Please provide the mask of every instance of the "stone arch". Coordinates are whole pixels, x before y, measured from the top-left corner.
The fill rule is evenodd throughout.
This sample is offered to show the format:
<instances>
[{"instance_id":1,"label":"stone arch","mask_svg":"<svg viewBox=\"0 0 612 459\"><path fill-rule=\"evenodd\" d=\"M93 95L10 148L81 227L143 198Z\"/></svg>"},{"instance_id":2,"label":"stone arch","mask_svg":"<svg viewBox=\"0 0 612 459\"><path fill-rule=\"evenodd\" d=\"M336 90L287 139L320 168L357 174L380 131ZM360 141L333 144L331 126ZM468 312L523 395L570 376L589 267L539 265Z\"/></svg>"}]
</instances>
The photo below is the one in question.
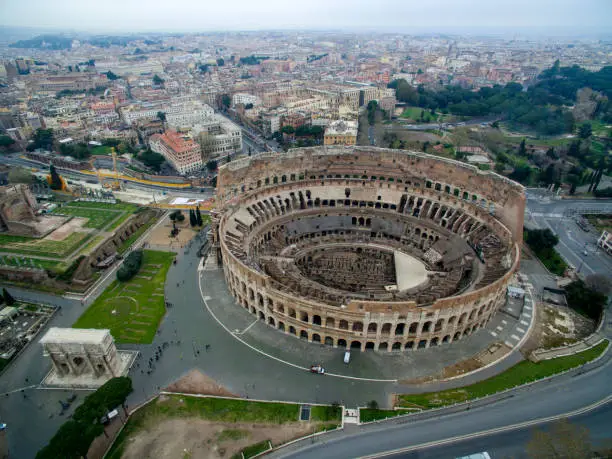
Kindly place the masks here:
<instances>
[{"instance_id":1,"label":"stone arch","mask_svg":"<svg viewBox=\"0 0 612 459\"><path fill-rule=\"evenodd\" d=\"M403 323L397 323L395 329L395 336L403 336L405 331L405 324Z\"/></svg>"},{"instance_id":2,"label":"stone arch","mask_svg":"<svg viewBox=\"0 0 612 459\"><path fill-rule=\"evenodd\" d=\"M278 329L284 332L285 330L285 326L283 322L281 321L279 321L278 324Z\"/></svg>"},{"instance_id":3,"label":"stone arch","mask_svg":"<svg viewBox=\"0 0 612 459\"><path fill-rule=\"evenodd\" d=\"M444 325L444 319L439 319L436 323L434 329L435 332L441 331Z\"/></svg>"},{"instance_id":4,"label":"stone arch","mask_svg":"<svg viewBox=\"0 0 612 459\"><path fill-rule=\"evenodd\" d=\"M296 335L296 330L294 326L290 326L289 329L289 333L294 334L292 335Z\"/></svg>"},{"instance_id":5,"label":"stone arch","mask_svg":"<svg viewBox=\"0 0 612 459\"><path fill-rule=\"evenodd\" d=\"M348 330L348 321L341 319L339 322L339 327L337 328L344 330Z\"/></svg>"},{"instance_id":6,"label":"stone arch","mask_svg":"<svg viewBox=\"0 0 612 459\"><path fill-rule=\"evenodd\" d=\"M447 335L442 339L442 343L446 343L450 342L451 336L449 335Z\"/></svg>"},{"instance_id":7,"label":"stone arch","mask_svg":"<svg viewBox=\"0 0 612 459\"><path fill-rule=\"evenodd\" d=\"M381 334L385 335L389 335L391 332L392 323L384 323L381 328Z\"/></svg>"},{"instance_id":8,"label":"stone arch","mask_svg":"<svg viewBox=\"0 0 612 459\"><path fill-rule=\"evenodd\" d=\"M457 319L457 317L456 316L451 316L453 317L450 317L447 324L449 326L454 326Z\"/></svg>"},{"instance_id":9,"label":"stone arch","mask_svg":"<svg viewBox=\"0 0 612 459\"><path fill-rule=\"evenodd\" d=\"M326 320L325 326L331 328L335 328L335 319L332 317L327 317Z\"/></svg>"},{"instance_id":10,"label":"stone arch","mask_svg":"<svg viewBox=\"0 0 612 459\"><path fill-rule=\"evenodd\" d=\"M361 342L356 340L355 340L351 342L350 348L353 349L361 349Z\"/></svg>"},{"instance_id":11,"label":"stone arch","mask_svg":"<svg viewBox=\"0 0 612 459\"><path fill-rule=\"evenodd\" d=\"M404 348L407 349L413 349L414 347L414 341L409 341L405 344Z\"/></svg>"},{"instance_id":12,"label":"stone arch","mask_svg":"<svg viewBox=\"0 0 612 459\"><path fill-rule=\"evenodd\" d=\"M324 342L325 345L333 346L334 342L332 337L325 337Z\"/></svg>"},{"instance_id":13,"label":"stone arch","mask_svg":"<svg viewBox=\"0 0 612 459\"><path fill-rule=\"evenodd\" d=\"M388 344L387 342L383 342L379 344L378 349L380 351L388 351Z\"/></svg>"},{"instance_id":14,"label":"stone arch","mask_svg":"<svg viewBox=\"0 0 612 459\"><path fill-rule=\"evenodd\" d=\"M420 340L418 344L418 348L420 349L428 347L427 346L427 340Z\"/></svg>"},{"instance_id":15,"label":"stone arch","mask_svg":"<svg viewBox=\"0 0 612 459\"><path fill-rule=\"evenodd\" d=\"M285 313L285 309L283 304L279 304L278 303L277 308L278 313L283 314Z\"/></svg>"},{"instance_id":16,"label":"stone arch","mask_svg":"<svg viewBox=\"0 0 612 459\"><path fill-rule=\"evenodd\" d=\"M392 346L392 350L401 350L402 348L402 343L400 342L395 342Z\"/></svg>"},{"instance_id":17,"label":"stone arch","mask_svg":"<svg viewBox=\"0 0 612 459\"><path fill-rule=\"evenodd\" d=\"M319 325L319 327L322 323L321 316L319 315L313 315L312 319L312 323L315 325Z\"/></svg>"},{"instance_id":18,"label":"stone arch","mask_svg":"<svg viewBox=\"0 0 612 459\"><path fill-rule=\"evenodd\" d=\"M305 330L301 330L300 333L300 339L304 339L308 340L308 332Z\"/></svg>"},{"instance_id":19,"label":"stone arch","mask_svg":"<svg viewBox=\"0 0 612 459\"><path fill-rule=\"evenodd\" d=\"M412 334L416 334L418 330L419 323L417 322L412 322L409 328L409 333Z\"/></svg>"},{"instance_id":20,"label":"stone arch","mask_svg":"<svg viewBox=\"0 0 612 459\"><path fill-rule=\"evenodd\" d=\"M428 321L424 323L422 327L421 332L424 333L430 332L432 324L432 322L430 321Z\"/></svg>"},{"instance_id":21,"label":"stone arch","mask_svg":"<svg viewBox=\"0 0 612 459\"><path fill-rule=\"evenodd\" d=\"M363 331L363 323L358 321L359 322L354 322L352 327L352 331L360 332Z\"/></svg>"},{"instance_id":22,"label":"stone arch","mask_svg":"<svg viewBox=\"0 0 612 459\"><path fill-rule=\"evenodd\" d=\"M367 332L370 333L376 333L377 331L377 323L373 322L372 322L368 324Z\"/></svg>"},{"instance_id":23,"label":"stone arch","mask_svg":"<svg viewBox=\"0 0 612 459\"><path fill-rule=\"evenodd\" d=\"M367 341L366 344L365 349L368 350L374 350L375 348L375 343L371 341Z\"/></svg>"},{"instance_id":24,"label":"stone arch","mask_svg":"<svg viewBox=\"0 0 612 459\"><path fill-rule=\"evenodd\" d=\"M433 338L430 342L430 347L437 346L439 342L439 338L437 337Z\"/></svg>"},{"instance_id":25,"label":"stone arch","mask_svg":"<svg viewBox=\"0 0 612 459\"><path fill-rule=\"evenodd\" d=\"M308 313L304 312L305 311L300 311L300 319L303 323L304 322L308 323L309 319Z\"/></svg>"},{"instance_id":26,"label":"stone arch","mask_svg":"<svg viewBox=\"0 0 612 459\"><path fill-rule=\"evenodd\" d=\"M461 337L461 332L456 332L453 337L453 341L459 340Z\"/></svg>"},{"instance_id":27,"label":"stone arch","mask_svg":"<svg viewBox=\"0 0 612 459\"><path fill-rule=\"evenodd\" d=\"M289 317L294 318L296 318L296 312L294 308L289 308Z\"/></svg>"},{"instance_id":28,"label":"stone arch","mask_svg":"<svg viewBox=\"0 0 612 459\"><path fill-rule=\"evenodd\" d=\"M338 339L337 344L338 347L342 347L346 348L347 347L347 343L345 339Z\"/></svg>"},{"instance_id":29,"label":"stone arch","mask_svg":"<svg viewBox=\"0 0 612 459\"><path fill-rule=\"evenodd\" d=\"M462 325L464 324L467 317L467 313L463 313L459 318L457 325Z\"/></svg>"},{"instance_id":30,"label":"stone arch","mask_svg":"<svg viewBox=\"0 0 612 459\"><path fill-rule=\"evenodd\" d=\"M315 342L319 343L321 342L321 338L320 335L315 333L315 334L312 335L312 341Z\"/></svg>"}]
</instances>

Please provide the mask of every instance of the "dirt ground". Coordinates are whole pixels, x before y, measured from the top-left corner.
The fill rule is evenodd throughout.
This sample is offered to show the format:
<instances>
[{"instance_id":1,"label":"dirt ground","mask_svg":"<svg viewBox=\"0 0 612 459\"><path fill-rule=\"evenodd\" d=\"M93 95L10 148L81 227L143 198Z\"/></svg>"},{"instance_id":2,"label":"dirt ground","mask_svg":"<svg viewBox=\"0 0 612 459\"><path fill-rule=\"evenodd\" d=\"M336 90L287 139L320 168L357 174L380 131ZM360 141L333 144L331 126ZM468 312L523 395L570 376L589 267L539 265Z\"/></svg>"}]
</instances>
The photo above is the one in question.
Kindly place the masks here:
<instances>
[{"instance_id":1,"label":"dirt ground","mask_svg":"<svg viewBox=\"0 0 612 459\"><path fill-rule=\"evenodd\" d=\"M539 303L536 308L536 321L532 333L521 349L522 354L527 355L537 349L548 349L560 347L572 344L589 335L595 330L595 323L591 320L582 316L569 308L565 306L545 303Z\"/></svg>"},{"instance_id":2,"label":"dirt ground","mask_svg":"<svg viewBox=\"0 0 612 459\"><path fill-rule=\"evenodd\" d=\"M87 232L91 231L83 226L87 223L87 219L85 218L74 217L68 222L64 224L52 232L43 239L45 240L58 241L62 241L67 237L74 232ZM45 216L45 219L49 219L52 218L56 220L55 225L61 220L66 220L66 217Z\"/></svg>"},{"instance_id":3,"label":"dirt ground","mask_svg":"<svg viewBox=\"0 0 612 459\"><path fill-rule=\"evenodd\" d=\"M176 237L169 237L172 229L172 222L167 215L164 222L155 228L148 237L147 241L151 247L160 250L172 251L176 252L193 238L198 233L190 227L188 211L183 211L183 215L185 215L185 220L180 223L176 223L176 227L180 230Z\"/></svg>"},{"instance_id":4,"label":"dirt ground","mask_svg":"<svg viewBox=\"0 0 612 459\"><path fill-rule=\"evenodd\" d=\"M312 433L313 426L308 423L296 423L280 425L273 425L242 423L215 423L196 418L186 418L182 419L168 419L157 424L152 428L141 431L128 440L122 459L142 459L146 458L165 459L187 458L194 459L207 459L228 458L245 447L268 439L275 445Z\"/></svg>"},{"instance_id":5,"label":"dirt ground","mask_svg":"<svg viewBox=\"0 0 612 459\"><path fill-rule=\"evenodd\" d=\"M170 392L197 394L214 395L218 396L237 397L236 395L230 392L222 386L218 384L212 379L197 370L191 370L191 371L164 389Z\"/></svg>"}]
</instances>

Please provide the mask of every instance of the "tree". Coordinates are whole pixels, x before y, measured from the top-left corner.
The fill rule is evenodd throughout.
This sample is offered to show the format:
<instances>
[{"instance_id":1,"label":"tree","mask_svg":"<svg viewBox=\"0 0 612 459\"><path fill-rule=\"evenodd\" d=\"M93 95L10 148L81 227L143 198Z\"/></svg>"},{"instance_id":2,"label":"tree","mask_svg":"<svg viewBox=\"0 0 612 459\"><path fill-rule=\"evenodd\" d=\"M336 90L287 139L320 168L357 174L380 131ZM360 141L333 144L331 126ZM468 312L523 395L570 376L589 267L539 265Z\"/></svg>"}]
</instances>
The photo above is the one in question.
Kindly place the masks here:
<instances>
[{"instance_id":1,"label":"tree","mask_svg":"<svg viewBox=\"0 0 612 459\"><path fill-rule=\"evenodd\" d=\"M54 135L53 129L44 129L40 128L35 131L32 140L32 151L39 148L47 150L52 150L53 147Z\"/></svg>"},{"instance_id":2,"label":"tree","mask_svg":"<svg viewBox=\"0 0 612 459\"><path fill-rule=\"evenodd\" d=\"M225 62L223 58L219 58L216 60L217 66L222 67L220 66L224 66Z\"/></svg>"},{"instance_id":3,"label":"tree","mask_svg":"<svg viewBox=\"0 0 612 459\"><path fill-rule=\"evenodd\" d=\"M377 410L379 406L376 400L370 400L367 404L368 409Z\"/></svg>"},{"instance_id":4,"label":"tree","mask_svg":"<svg viewBox=\"0 0 612 459\"><path fill-rule=\"evenodd\" d=\"M196 207L196 212L195 210L197 224L198 226L202 226L203 224L203 220L200 211L199 207L200 206Z\"/></svg>"},{"instance_id":5,"label":"tree","mask_svg":"<svg viewBox=\"0 0 612 459\"><path fill-rule=\"evenodd\" d=\"M3 147L1 148L12 146L15 142L16 141L9 136L5 135L0 135L0 147Z\"/></svg>"},{"instance_id":6,"label":"tree","mask_svg":"<svg viewBox=\"0 0 612 459\"><path fill-rule=\"evenodd\" d=\"M253 103L248 103L244 106L245 110L249 110L253 108L254 107Z\"/></svg>"},{"instance_id":7,"label":"tree","mask_svg":"<svg viewBox=\"0 0 612 459\"><path fill-rule=\"evenodd\" d=\"M111 71L107 71L106 74L107 78L112 81L119 79L119 76L118 76Z\"/></svg>"},{"instance_id":8,"label":"tree","mask_svg":"<svg viewBox=\"0 0 612 459\"><path fill-rule=\"evenodd\" d=\"M581 459L593 457L593 453L590 442L588 429L579 425L571 424L566 418L553 424L552 428L549 432L542 430L535 430L527 447L528 456L532 459L549 459L553 458L572 459Z\"/></svg>"},{"instance_id":9,"label":"tree","mask_svg":"<svg viewBox=\"0 0 612 459\"><path fill-rule=\"evenodd\" d=\"M568 154L569 156L580 157L581 153L580 150L581 144L581 140L572 141L568 149Z\"/></svg>"},{"instance_id":10,"label":"tree","mask_svg":"<svg viewBox=\"0 0 612 459\"><path fill-rule=\"evenodd\" d=\"M590 123L586 122L579 127L579 131L578 134L581 139L585 139L589 138L592 134L592 126Z\"/></svg>"},{"instance_id":11,"label":"tree","mask_svg":"<svg viewBox=\"0 0 612 459\"><path fill-rule=\"evenodd\" d=\"M286 125L282 127L280 131L282 133L290 135L295 133L295 129L293 126L289 125Z\"/></svg>"},{"instance_id":12,"label":"tree","mask_svg":"<svg viewBox=\"0 0 612 459\"><path fill-rule=\"evenodd\" d=\"M209 65L207 64L200 64L198 67L199 70L204 73L208 72L209 68Z\"/></svg>"},{"instance_id":13,"label":"tree","mask_svg":"<svg viewBox=\"0 0 612 459\"><path fill-rule=\"evenodd\" d=\"M7 306L11 306L15 303L15 299L12 296L7 290L8 289L4 288L3 287L2 294L3 299Z\"/></svg>"},{"instance_id":14,"label":"tree","mask_svg":"<svg viewBox=\"0 0 612 459\"><path fill-rule=\"evenodd\" d=\"M118 270L116 274L117 279L121 282L125 282L129 280L135 276L139 271L142 264L143 254L142 250L134 250L128 255L121 266Z\"/></svg>"},{"instance_id":15,"label":"tree","mask_svg":"<svg viewBox=\"0 0 612 459\"><path fill-rule=\"evenodd\" d=\"M191 209L190 208L189 213L190 226L193 227L197 225L197 219L195 215L195 213L193 209Z\"/></svg>"},{"instance_id":16,"label":"tree","mask_svg":"<svg viewBox=\"0 0 612 459\"><path fill-rule=\"evenodd\" d=\"M585 284L588 288L604 295L609 295L612 290L612 280L607 276L603 274L593 274L585 277Z\"/></svg>"},{"instance_id":17,"label":"tree","mask_svg":"<svg viewBox=\"0 0 612 459\"><path fill-rule=\"evenodd\" d=\"M217 169L218 168L218 164L216 160L212 159L206 163L206 167L207 169L210 173L214 173Z\"/></svg>"},{"instance_id":18,"label":"tree","mask_svg":"<svg viewBox=\"0 0 612 459\"><path fill-rule=\"evenodd\" d=\"M63 182L54 165L52 163L50 166L50 186L52 190L62 190L63 186Z\"/></svg>"},{"instance_id":19,"label":"tree","mask_svg":"<svg viewBox=\"0 0 612 459\"><path fill-rule=\"evenodd\" d=\"M161 165L165 162L165 158L160 154L152 151L149 149L137 156L138 160L142 161L142 163L151 168L158 173L161 169Z\"/></svg>"},{"instance_id":20,"label":"tree","mask_svg":"<svg viewBox=\"0 0 612 459\"><path fill-rule=\"evenodd\" d=\"M526 152L526 140L523 138L519 146L518 155L523 157L527 155Z\"/></svg>"},{"instance_id":21,"label":"tree","mask_svg":"<svg viewBox=\"0 0 612 459\"><path fill-rule=\"evenodd\" d=\"M599 320L601 314L606 304L607 300L606 295L588 287L586 283L579 279L566 286L565 289L566 299L569 307L583 313L590 318L596 321Z\"/></svg>"},{"instance_id":22,"label":"tree","mask_svg":"<svg viewBox=\"0 0 612 459\"><path fill-rule=\"evenodd\" d=\"M544 229L526 230L526 236L525 240L532 249L537 252L546 249L551 249L555 247L559 241L559 239L549 228Z\"/></svg>"},{"instance_id":23,"label":"tree","mask_svg":"<svg viewBox=\"0 0 612 459\"><path fill-rule=\"evenodd\" d=\"M157 118L164 123L166 122L167 118L166 113L162 111L158 111L157 114Z\"/></svg>"},{"instance_id":24,"label":"tree","mask_svg":"<svg viewBox=\"0 0 612 459\"><path fill-rule=\"evenodd\" d=\"M155 74L152 80L154 85L160 86L166 81L160 77L156 74Z\"/></svg>"},{"instance_id":25,"label":"tree","mask_svg":"<svg viewBox=\"0 0 612 459\"><path fill-rule=\"evenodd\" d=\"M223 94L221 98L222 105L227 109L228 108L231 106L232 99L231 98L228 94Z\"/></svg>"}]
</instances>

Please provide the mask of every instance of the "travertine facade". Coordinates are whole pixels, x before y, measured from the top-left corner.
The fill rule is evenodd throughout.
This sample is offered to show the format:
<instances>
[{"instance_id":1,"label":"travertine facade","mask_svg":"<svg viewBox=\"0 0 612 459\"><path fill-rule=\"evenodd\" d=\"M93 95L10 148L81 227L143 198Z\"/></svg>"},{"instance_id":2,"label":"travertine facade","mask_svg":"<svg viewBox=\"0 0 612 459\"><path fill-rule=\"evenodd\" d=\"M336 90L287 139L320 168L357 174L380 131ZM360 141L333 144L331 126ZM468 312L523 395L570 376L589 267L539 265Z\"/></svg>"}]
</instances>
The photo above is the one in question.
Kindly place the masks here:
<instances>
[{"instance_id":1,"label":"travertine facade","mask_svg":"<svg viewBox=\"0 0 612 459\"><path fill-rule=\"evenodd\" d=\"M52 327L43 337L40 341L43 347L44 354L50 356L54 369L59 377L78 377L82 376L97 377L113 377L122 375L123 369L118 357L114 341L109 330L60 328Z\"/></svg>"},{"instance_id":2,"label":"travertine facade","mask_svg":"<svg viewBox=\"0 0 612 459\"><path fill-rule=\"evenodd\" d=\"M501 176L465 164L420 153L364 147L321 147L292 150L285 154L267 153L223 165L218 176L217 205L211 237L230 289L237 302L271 326L304 339L335 346L384 351L427 347L458 340L486 324L504 300L505 289L518 265L525 202L524 187Z\"/></svg>"}]
</instances>

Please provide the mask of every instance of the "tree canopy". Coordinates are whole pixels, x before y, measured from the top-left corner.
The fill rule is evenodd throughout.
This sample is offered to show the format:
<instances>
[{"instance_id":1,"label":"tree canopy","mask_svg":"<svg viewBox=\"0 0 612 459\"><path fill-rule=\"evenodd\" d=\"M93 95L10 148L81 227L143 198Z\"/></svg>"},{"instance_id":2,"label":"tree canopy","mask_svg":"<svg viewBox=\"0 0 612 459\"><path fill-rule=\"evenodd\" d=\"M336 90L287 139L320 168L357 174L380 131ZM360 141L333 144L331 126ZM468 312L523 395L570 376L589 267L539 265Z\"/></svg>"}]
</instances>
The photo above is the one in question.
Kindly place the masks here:
<instances>
[{"instance_id":1,"label":"tree canopy","mask_svg":"<svg viewBox=\"0 0 612 459\"><path fill-rule=\"evenodd\" d=\"M158 172L161 170L161 167L165 160L164 156L149 149L148 149L138 155L137 159L141 161L141 162L155 171Z\"/></svg>"},{"instance_id":2,"label":"tree canopy","mask_svg":"<svg viewBox=\"0 0 612 459\"><path fill-rule=\"evenodd\" d=\"M598 321L607 301L607 297L606 295L591 288L583 281L579 279L573 282L565 287L566 299L568 304L571 308L583 313L590 318L596 321Z\"/></svg>"},{"instance_id":3,"label":"tree canopy","mask_svg":"<svg viewBox=\"0 0 612 459\"><path fill-rule=\"evenodd\" d=\"M152 80L154 84L159 86L161 85L166 81L160 77L158 76L160 75L155 74Z\"/></svg>"},{"instance_id":4,"label":"tree canopy","mask_svg":"<svg viewBox=\"0 0 612 459\"><path fill-rule=\"evenodd\" d=\"M525 240L533 250L537 252L537 251L546 249L550 249L554 248L559 241L559 238L548 228L546 229L526 230L526 236Z\"/></svg>"}]
</instances>

